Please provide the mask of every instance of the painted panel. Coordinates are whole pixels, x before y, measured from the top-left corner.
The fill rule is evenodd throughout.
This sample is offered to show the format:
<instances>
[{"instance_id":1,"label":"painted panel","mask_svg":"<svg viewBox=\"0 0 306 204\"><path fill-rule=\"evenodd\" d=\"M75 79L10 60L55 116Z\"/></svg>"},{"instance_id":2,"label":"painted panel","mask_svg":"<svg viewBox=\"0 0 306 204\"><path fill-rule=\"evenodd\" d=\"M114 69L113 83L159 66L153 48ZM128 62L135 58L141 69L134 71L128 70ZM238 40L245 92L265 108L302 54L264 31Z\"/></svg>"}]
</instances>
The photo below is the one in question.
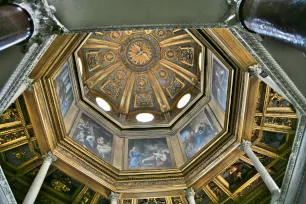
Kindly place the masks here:
<instances>
[{"instance_id":1,"label":"painted panel","mask_svg":"<svg viewBox=\"0 0 306 204\"><path fill-rule=\"evenodd\" d=\"M102 159L107 162L110 162L111 156L112 147L113 135L108 131L97 123L84 114L82 114L79 121L78 122L77 126L72 138L75 141Z\"/></svg>"},{"instance_id":2,"label":"painted panel","mask_svg":"<svg viewBox=\"0 0 306 204\"><path fill-rule=\"evenodd\" d=\"M69 67L73 66L72 59L71 57L62 67L61 69L55 78L54 83L57 94L61 112L63 117L65 117L74 100L70 73L69 72Z\"/></svg>"},{"instance_id":3,"label":"painted panel","mask_svg":"<svg viewBox=\"0 0 306 204\"><path fill-rule=\"evenodd\" d=\"M166 138L154 138L152 139L129 139L128 144L129 155L128 164L128 168L131 169L150 169L171 168L172 166L172 160L171 160L169 148L167 143Z\"/></svg>"},{"instance_id":4,"label":"painted panel","mask_svg":"<svg viewBox=\"0 0 306 204\"><path fill-rule=\"evenodd\" d=\"M201 190L195 194L195 203L198 204L208 204L212 203L212 202L205 192L202 190Z\"/></svg>"},{"instance_id":5,"label":"painted panel","mask_svg":"<svg viewBox=\"0 0 306 204\"><path fill-rule=\"evenodd\" d=\"M224 111L226 109L227 95L228 86L229 74L229 70L219 61L215 58L213 58L213 62L212 81L212 94Z\"/></svg>"},{"instance_id":6,"label":"painted panel","mask_svg":"<svg viewBox=\"0 0 306 204\"><path fill-rule=\"evenodd\" d=\"M180 131L180 135L183 142L183 147L188 159L189 159L207 144L219 133L218 129L215 127L212 121L211 116L207 113L206 109L205 111L202 111L190 122Z\"/></svg>"},{"instance_id":7,"label":"painted panel","mask_svg":"<svg viewBox=\"0 0 306 204\"><path fill-rule=\"evenodd\" d=\"M225 179L228 184L228 186L227 186L231 192L233 192L243 185L244 183L257 174L257 172L253 166L241 160L238 160L233 164L226 170L220 175Z\"/></svg>"},{"instance_id":8,"label":"painted panel","mask_svg":"<svg viewBox=\"0 0 306 204\"><path fill-rule=\"evenodd\" d=\"M153 204L166 204L166 199L164 198L150 198L148 199L138 199L138 202L136 203L141 204L150 204L148 203Z\"/></svg>"}]
</instances>

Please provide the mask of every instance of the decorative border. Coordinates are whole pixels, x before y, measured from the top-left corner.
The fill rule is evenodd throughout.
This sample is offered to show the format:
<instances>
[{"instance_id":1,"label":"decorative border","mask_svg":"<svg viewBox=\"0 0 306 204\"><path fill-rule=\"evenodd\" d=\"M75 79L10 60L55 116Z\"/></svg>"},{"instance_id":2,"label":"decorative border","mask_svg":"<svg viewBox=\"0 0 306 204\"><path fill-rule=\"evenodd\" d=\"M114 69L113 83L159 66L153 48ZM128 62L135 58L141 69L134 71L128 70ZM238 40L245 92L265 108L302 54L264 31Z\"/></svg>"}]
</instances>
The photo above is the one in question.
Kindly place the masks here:
<instances>
[{"instance_id":1,"label":"decorative border","mask_svg":"<svg viewBox=\"0 0 306 204\"><path fill-rule=\"evenodd\" d=\"M229 27L226 23L220 22L218 23L204 23L206 24L201 23L197 23L177 24L148 24L132 25L128 25L108 26L97 27L81 28L76 28L65 31L66 34L77 34L81 32L85 32L89 33L91 32L112 31L133 30L148 30L155 29L159 30L172 29L190 29L211 28L225 28Z\"/></svg>"},{"instance_id":2,"label":"decorative border","mask_svg":"<svg viewBox=\"0 0 306 204\"><path fill-rule=\"evenodd\" d=\"M29 50L23 58L19 64L16 69L10 77L5 85L2 89L0 93L0 114L2 114L13 98L15 94L22 85L29 80L28 76L36 65L40 59L49 47L53 41L56 37L57 36L53 35L49 37L39 46L36 42L29 49Z\"/></svg>"},{"instance_id":3,"label":"decorative border","mask_svg":"<svg viewBox=\"0 0 306 204\"><path fill-rule=\"evenodd\" d=\"M7 203L8 204L17 204L17 203L13 194L9 185L2 169L0 165L0 189L2 192L2 193L0 193L1 195L3 193L5 195L5 198L1 197L0 200L1 201L7 201L3 204Z\"/></svg>"},{"instance_id":4,"label":"decorative border","mask_svg":"<svg viewBox=\"0 0 306 204\"><path fill-rule=\"evenodd\" d=\"M293 176L295 167L297 165L299 153L301 148L303 137L305 133L306 121L306 116L301 116L300 119L299 125L297 129L296 134L292 148L292 150L288 163L285 176L283 182L281 189L281 194L279 200L279 204L285 203L286 197L290 189L289 190L290 183L291 185L291 180ZM304 172L302 176L301 174L301 179L297 179L299 183L296 184L298 187L294 197L294 200L296 200L298 196L301 192L302 185L305 178L306 172L305 170L306 166L304 163L303 166L304 167L300 168L304 170L300 172Z\"/></svg>"}]
</instances>

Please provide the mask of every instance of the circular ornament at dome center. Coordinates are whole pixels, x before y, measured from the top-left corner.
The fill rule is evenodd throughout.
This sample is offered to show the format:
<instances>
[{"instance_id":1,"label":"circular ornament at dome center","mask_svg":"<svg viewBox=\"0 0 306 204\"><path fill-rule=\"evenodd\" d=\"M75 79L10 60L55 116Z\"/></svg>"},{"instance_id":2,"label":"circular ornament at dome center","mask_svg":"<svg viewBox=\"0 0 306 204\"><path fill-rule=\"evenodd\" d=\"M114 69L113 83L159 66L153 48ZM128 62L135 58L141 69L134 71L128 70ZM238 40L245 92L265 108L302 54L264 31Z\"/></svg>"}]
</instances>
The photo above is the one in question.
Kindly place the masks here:
<instances>
[{"instance_id":1,"label":"circular ornament at dome center","mask_svg":"<svg viewBox=\"0 0 306 204\"><path fill-rule=\"evenodd\" d=\"M131 70L137 72L144 72L150 69L156 65L160 58L160 48L157 42L154 38L149 35L145 35L137 34L138 35L133 35L128 37L122 44L120 51L121 60L125 66L126 67Z\"/></svg>"}]
</instances>

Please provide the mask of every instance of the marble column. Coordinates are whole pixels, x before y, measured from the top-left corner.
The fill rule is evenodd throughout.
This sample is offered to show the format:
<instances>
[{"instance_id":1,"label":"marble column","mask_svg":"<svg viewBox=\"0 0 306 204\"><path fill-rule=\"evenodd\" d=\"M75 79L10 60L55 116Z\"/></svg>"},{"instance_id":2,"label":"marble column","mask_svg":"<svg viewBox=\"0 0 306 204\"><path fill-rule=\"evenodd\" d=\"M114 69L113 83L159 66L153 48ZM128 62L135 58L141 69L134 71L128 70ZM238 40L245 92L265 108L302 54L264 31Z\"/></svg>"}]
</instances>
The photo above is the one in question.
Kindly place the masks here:
<instances>
[{"instance_id":1,"label":"marble column","mask_svg":"<svg viewBox=\"0 0 306 204\"><path fill-rule=\"evenodd\" d=\"M118 203L120 195L121 194L117 193L111 192L110 197L110 203L113 204L118 204L119 202Z\"/></svg>"},{"instance_id":2,"label":"marble column","mask_svg":"<svg viewBox=\"0 0 306 204\"><path fill-rule=\"evenodd\" d=\"M262 81L272 88L273 90L282 96L286 98L286 100L290 102L290 100L284 93L277 85L270 76L266 75L263 71L260 65L258 64L256 64L252 66L249 66L249 70L255 75Z\"/></svg>"},{"instance_id":3,"label":"marble column","mask_svg":"<svg viewBox=\"0 0 306 204\"><path fill-rule=\"evenodd\" d=\"M241 147L247 155L248 157L252 162L254 166L260 175L262 179L268 188L272 195L272 198L271 203L275 203L277 200L280 194L280 190L279 188L264 166L260 161L252 150L250 146L252 145L251 142L247 141L243 141L241 145Z\"/></svg>"},{"instance_id":4,"label":"marble column","mask_svg":"<svg viewBox=\"0 0 306 204\"><path fill-rule=\"evenodd\" d=\"M23 204L32 204L34 203L42 185L47 173L49 168L52 163L52 162L56 161L57 157L55 156L50 152L46 153L48 154L43 155L43 163L31 186L23 202Z\"/></svg>"},{"instance_id":5,"label":"marble column","mask_svg":"<svg viewBox=\"0 0 306 204\"><path fill-rule=\"evenodd\" d=\"M195 192L193 188L191 187L189 188L185 190L184 190L186 198L187 198L189 204L195 204L195 200L194 195L195 197Z\"/></svg>"},{"instance_id":6,"label":"marble column","mask_svg":"<svg viewBox=\"0 0 306 204\"><path fill-rule=\"evenodd\" d=\"M1 26L0 33L0 51L5 49L13 45L24 42L29 39L30 39L32 34L34 30L33 23L32 19L28 12L21 7L17 5L13 4L5 4L0 6L0 22Z\"/></svg>"},{"instance_id":7,"label":"marble column","mask_svg":"<svg viewBox=\"0 0 306 204\"><path fill-rule=\"evenodd\" d=\"M248 30L256 33L260 35L269 37L288 43L297 47L305 51L306 49L306 23L305 19L306 7L306 1L304 0L242 0L240 4L239 11L239 19L243 26Z\"/></svg>"}]
</instances>

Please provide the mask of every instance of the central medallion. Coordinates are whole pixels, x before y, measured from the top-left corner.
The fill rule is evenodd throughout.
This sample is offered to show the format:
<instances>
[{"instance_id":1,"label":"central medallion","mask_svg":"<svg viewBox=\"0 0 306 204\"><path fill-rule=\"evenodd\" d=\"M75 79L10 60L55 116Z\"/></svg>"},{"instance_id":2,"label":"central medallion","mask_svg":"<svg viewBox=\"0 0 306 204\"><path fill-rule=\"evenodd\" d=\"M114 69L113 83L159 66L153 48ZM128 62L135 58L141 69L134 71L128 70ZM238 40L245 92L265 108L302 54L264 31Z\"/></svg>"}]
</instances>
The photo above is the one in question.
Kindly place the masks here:
<instances>
[{"instance_id":1,"label":"central medallion","mask_svg":"<svg viewBox=\"0 0 306 204\"><path fill-rule=\"evenodd\" d=\"M137 41L138 42L134 42L129 48L128 53L128 57L129 61L135 65L143 65L148 63L152 58L152 53L151 49L145 42L141 42Z\"/></svg>"},{"instance_id":2,"label":"central medallion","mask_svg":"<svg viewBox=\"0 0 306 204\"><path fill-rule=\"evenodd\" d=\"M152 36L144 34L138 34L130 36L129 37L125 39L121 46L120 51L120 56L122 60L124 66L129 69L136 72L143 72L147 71L156 65L156 64L160 59L160 48L157 42Z\"/></svg>"}]
</instances>

